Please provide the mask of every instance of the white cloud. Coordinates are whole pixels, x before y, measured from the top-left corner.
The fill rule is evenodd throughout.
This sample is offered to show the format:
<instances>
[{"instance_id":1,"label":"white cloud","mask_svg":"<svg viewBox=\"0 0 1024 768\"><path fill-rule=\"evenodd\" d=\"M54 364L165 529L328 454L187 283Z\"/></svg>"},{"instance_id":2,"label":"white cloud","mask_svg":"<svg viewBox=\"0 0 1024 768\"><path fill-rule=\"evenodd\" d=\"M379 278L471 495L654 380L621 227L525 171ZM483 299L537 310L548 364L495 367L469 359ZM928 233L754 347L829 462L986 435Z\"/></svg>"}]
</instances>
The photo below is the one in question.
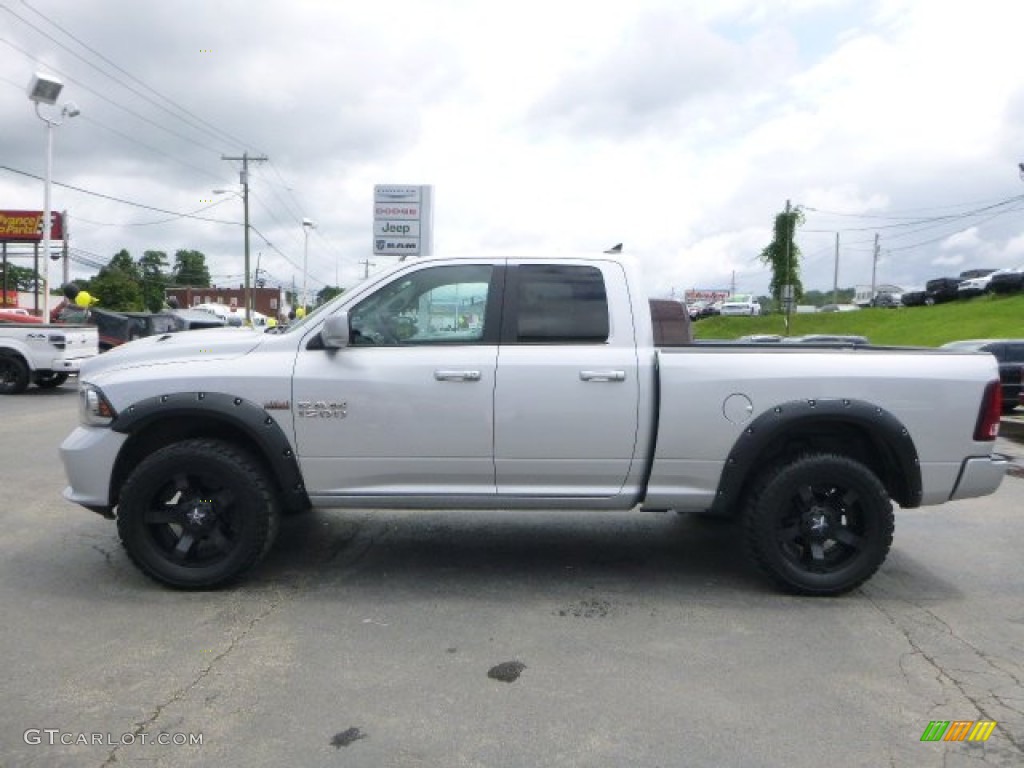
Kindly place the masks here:
<instances>
[{"instance_id":1,"label":"white cloud","mask_svg":"<svg viewBox=\"0 0 1024 768\"><path fill-rule=\"evenodd\" d=\"M220 156L265 152L272 163L254 166L252 220L262 236L253 238L253 257L285 283L295 277L302 253L302 216L319 222L309 247L314 283L355 280L369 255L372 185L383 181L435 184L437 244L442 250L596 251L621 240L642 261L651 291L729 284L760 294L767 291L768 271L756 261L786 200L805 206L807 219L799 234L806 288L832 288L835 232L841 232L840 285L870 282L874 236L878 232L887 279L922 285L939 267L1016 265L1024 256L1022 211L971 212L1024 192L1015 167L1024 157L1017 130L1024 116L1024 71L1010 64L1024 20L1024 4L981 0L969 8L926 0L707 0L639 0L600 7L577 0L506 5L458 0L337 3L324 0L136 3L125 0L33 0L0 12L0 36L68 75L65 92L84 114L55 132L54 179L171 211L197 211L214 188L236 183L237 167ZM54 205L69 209L75 246L107 258L118 250L196 248L207 253L215 274L240 276L240 204L229 200L208 213L233 225L188 220L154 224L166 216L55 186ZM24 83L39 64L10 46L0 45L5 64L0 96L5 122L0 165L41 175L45 134L24 96ZM42 207L41 183L0 170L0 202L11 208ZM124 70L120 72L45 23L49 16ZM171 98L158 107L124 85ZM45 38L14 16L15 11L61 43ZM88 64L114 73L119 85Z\"/></svg>"}]
</instances>

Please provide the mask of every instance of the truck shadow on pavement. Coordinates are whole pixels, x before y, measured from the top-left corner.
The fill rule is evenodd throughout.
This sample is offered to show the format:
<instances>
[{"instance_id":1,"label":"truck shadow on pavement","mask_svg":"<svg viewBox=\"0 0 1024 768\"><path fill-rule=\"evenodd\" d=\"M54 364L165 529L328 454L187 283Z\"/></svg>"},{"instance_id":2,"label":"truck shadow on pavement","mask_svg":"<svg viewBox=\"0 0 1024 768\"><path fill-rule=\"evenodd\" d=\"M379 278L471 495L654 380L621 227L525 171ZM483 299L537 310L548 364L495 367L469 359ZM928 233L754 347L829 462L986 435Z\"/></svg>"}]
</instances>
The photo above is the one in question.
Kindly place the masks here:
<instances>
[{"instance_id":1,"label":"truck shadow on pavement","mask_svg":"<svg viewBox=\"0 0 1024 768\"><path fill-rule=\"evenodd\" d=\"M378 588L382 585L415 592L493 595L493 591L521 588L540 593L562 590L567 583L597 585L606 590L649 594L663 592L679 598L737 595L761 600L770 595L787 598L747 560L738 524L687 515L628 512L499 512L355 510L315 512L284 519L274 550L243 584L265 588L283 584L305 589ZM956 596L957 588L936 576L927 566L895 547L878 574L845 599L864 593L890 599L942 598Z\"/></svg>"},{"instance_id":2,"label":"truck shadow on pavement","mask_svg":"<svg viewBox=\"0 0 1024 768\"><path fill-rule=\"evenodd\" d=\"M713 589L759 594L773 589L746 560L735 526L725 521L708 522L672 513L543 512L359 511L313 512L284 520L275 548L247 581L268 585L278 582L354 587L387 583L402 588L488 593L493 589L523 584L540 591L580 580L631 589L642 583L645 590L661 588L704 593Z\"/></svg>"}]
</instances>

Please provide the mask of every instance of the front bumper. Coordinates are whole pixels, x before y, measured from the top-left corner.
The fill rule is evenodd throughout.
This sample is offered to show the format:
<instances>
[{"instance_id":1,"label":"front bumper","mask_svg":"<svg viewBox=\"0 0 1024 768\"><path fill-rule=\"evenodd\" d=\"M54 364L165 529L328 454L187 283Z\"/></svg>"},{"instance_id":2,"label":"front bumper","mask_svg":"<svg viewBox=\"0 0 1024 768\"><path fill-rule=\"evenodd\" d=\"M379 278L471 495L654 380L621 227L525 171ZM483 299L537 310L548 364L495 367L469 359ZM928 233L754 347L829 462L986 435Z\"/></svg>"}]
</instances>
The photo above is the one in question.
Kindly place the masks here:
<instances>
[{"instance_id":1,"label":"front bumper","mask_svg":"<svg viewBox=\"0 0 1024 768\"><path fill-rule=\"evenodd\" d=\"M66 373L70 374L79 372L83 362L92 358L86 357L81 358L56 358L51 361L49 370L58 373Z\"/></svg>"},{"instance_id":2,"label":"front bumper","mask_svg":"<svg viewBox=\"0 0 1024 768\"><path fill-rule=\"evenodd\" d=\"M1012 462L1012 458L1001 454L994 453L988 456L967 458L963 463L957 482L949 500L956 500L972 498L988 495L996 491Z\"/></svg>"},{"instance_id":3,"label":"front bumper","mask_svg":"<svg viewBox=\"0 0 1024 768\"><path fill-rule=\"evenodd\" d=\"M63 493L64 498L93 510L108 514L111 507L110 482L115 464L121 448L129 436L103 427L79 426L65 439L60 448L60 455L69 483Z\"/></svg>"}]
</instances>

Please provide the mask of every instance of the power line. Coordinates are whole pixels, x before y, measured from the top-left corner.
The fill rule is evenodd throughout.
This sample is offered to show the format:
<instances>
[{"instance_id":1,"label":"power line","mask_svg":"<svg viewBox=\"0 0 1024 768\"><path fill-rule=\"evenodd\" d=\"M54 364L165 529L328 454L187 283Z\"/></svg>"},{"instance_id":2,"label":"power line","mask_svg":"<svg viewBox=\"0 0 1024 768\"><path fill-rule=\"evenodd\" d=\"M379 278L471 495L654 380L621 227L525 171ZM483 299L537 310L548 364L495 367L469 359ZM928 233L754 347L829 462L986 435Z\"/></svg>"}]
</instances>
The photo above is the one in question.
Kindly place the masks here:
<instances>
[{"instance_id":1,"label":"power line","mask_svg":"<svg viewBox=\"0 0 1024 768\"><path fill-rule=\"evenodd\" d=\"M228 224L234 226L242 226L237 222L224 220L173 211L131 201L64 183L52 180L53 185L91 196L143 209L171 215L176 218L184 218L220 224ZM41 176L0 164L0 169L19 175L39 180L43 180Z\"/></svg>"},{"instance_id":2,"label":"power line","mask_svg":"<svg viewBox=\"0 0 1024 768\"><path fill-rule=\"evenodd\" d=\"M141 86L144 90L140 90L118 78L91 62L47 32L18 14L8 7L3 6L8 13L85 64L140 98L193 129L221 141L226 140L242 145L246 144L194 114L122 68L28 4L25 0L21 1L30 10L49 24L58 29L88 51ZM155 95L172 106L173 110L157 101L151 94ZM184 117L175 110L188 116Z\"/></svg>"}]
</instances>

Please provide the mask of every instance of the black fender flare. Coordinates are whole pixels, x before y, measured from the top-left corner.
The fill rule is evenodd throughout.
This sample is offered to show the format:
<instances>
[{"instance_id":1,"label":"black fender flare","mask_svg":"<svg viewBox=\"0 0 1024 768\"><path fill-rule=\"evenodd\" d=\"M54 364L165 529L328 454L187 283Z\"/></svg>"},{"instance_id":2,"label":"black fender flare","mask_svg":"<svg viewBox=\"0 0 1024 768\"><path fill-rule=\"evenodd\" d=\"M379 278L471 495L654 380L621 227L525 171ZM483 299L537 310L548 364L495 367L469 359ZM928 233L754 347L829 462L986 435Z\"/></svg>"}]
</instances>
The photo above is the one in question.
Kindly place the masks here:
<instances>
[{"instance_id":1,"label":"black fender flare","mask_svg":"<svg viewBox=\"0 0 1024 768\"><path fill-rule=\"evenodd\" d=\"M876 454L872 458L895 470L895 476L885 472L880 479L900 506L908 508L920 507L923 491L918 453L908 430L892 413L876 405L856 399L806 399L779 404L762 413L748 425L737 439L725 462L712 508L717 514L732 514L749 482L764 465L763 459L772 446L784 442L787 434L808 433L818 424L841 424L855 428L867 435Z\"/></svg>"},{"instance_id":2,"label":"black fender flare","mask_svg":"<svg viewBox=\"0 0 1024 768\"><path fill-rule=\"evenodd\" d=\"M160 423L188 421L196 417L212 425L219 424L233 428L247 437L266 461L283 493L283 501L288 508L301 509L309 505L296 455L283 429L264 407L250 400L224 393L210 392L183 392L150 397L126 408L117 415L109 427L114 431L131 436L144 433L150 426Z\"/></svg>"}]
</instances>

